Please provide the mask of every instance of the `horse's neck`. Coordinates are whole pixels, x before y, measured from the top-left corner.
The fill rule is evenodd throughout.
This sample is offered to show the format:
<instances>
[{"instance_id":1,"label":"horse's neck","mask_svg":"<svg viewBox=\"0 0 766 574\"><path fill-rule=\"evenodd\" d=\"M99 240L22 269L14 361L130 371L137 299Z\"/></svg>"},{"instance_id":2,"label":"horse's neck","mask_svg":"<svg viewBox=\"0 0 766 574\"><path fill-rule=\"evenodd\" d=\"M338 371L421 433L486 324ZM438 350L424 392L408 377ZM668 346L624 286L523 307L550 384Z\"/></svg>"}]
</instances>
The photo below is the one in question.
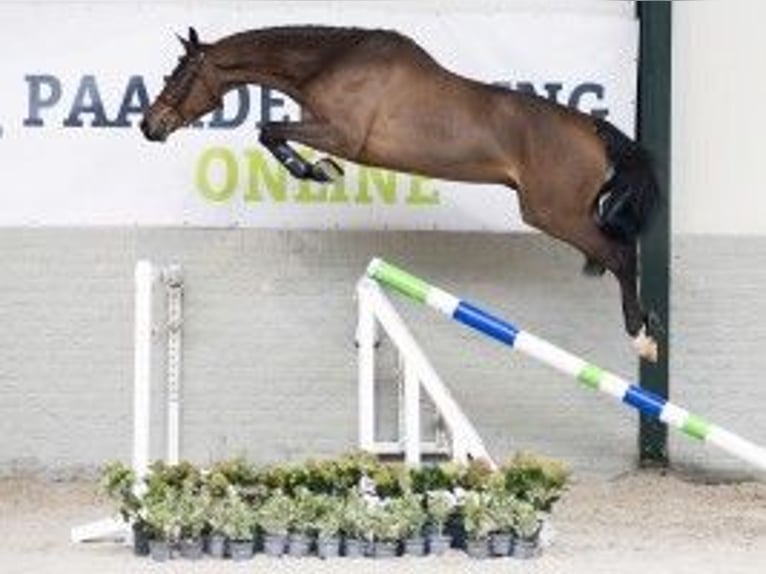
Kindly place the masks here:
<instances>
[{"instance_id":1,"label":"horse's neck","mask_svg":"<svg viewBox=\"0 0 766 574\"><path fill-rule=\"evenodd\" d=\"M304 80L315 74L326 62L328 54L337 52L342 42L347 42L347 38L328 36L327 41L318 41L317 35L295 35L291 38L283 32L279 33L272 30L262 30L239 35L224 39L212 47L221 78L225 86L230 89L243 84L256 84L280 90L294 97Z\"/></svg>"}]
</instances>

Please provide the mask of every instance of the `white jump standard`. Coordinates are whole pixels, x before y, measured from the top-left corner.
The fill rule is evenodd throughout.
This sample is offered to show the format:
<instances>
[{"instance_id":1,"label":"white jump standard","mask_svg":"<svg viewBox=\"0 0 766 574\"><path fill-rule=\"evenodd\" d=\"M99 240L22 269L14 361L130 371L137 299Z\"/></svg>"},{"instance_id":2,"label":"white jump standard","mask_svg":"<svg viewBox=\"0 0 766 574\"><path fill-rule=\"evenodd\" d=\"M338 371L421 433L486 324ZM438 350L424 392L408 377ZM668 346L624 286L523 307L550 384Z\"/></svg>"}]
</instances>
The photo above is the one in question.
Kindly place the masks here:
<instances>
[{"instance_id":1,"label":"white jump standard","mask_svg":"<svg viewBox=\"0 0 766 574\"><path fill-rule=\"evenodd\" d=\"M366 270L368 276L416 301L423 303L476 330L548 365L578 380L588 387L599 390L646 414L680 430L688 436L717 446L762 470L766 470L766 450L755 444L675 405L663 398L598 367L544 340L484 311L478 307L460 299L445 291L429 284L421 279L380 259L373 259Z\"/></svg>"}]
</instances>

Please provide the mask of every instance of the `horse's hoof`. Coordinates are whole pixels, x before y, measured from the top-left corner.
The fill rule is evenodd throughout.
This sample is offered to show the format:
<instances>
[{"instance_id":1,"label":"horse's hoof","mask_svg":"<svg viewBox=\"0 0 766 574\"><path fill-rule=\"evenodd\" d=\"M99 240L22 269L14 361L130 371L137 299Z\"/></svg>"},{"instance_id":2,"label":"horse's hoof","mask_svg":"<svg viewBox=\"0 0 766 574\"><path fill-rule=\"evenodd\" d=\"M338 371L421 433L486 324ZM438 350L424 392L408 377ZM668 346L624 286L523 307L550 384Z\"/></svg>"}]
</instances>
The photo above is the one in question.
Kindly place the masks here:
<instances>
[{"instance_id":1,"label":"horse's hoof","mask_svg":"<svg viewBox=\"0 0 766 574\"><path fill-rule=\"evenodd\" d=\"M658 346L656 340L646 334L646 330L643 326L641 330L633 340L633 345L640 357L652 363L656 363L658 359Z\"/></svg>"},{"instance_id":2,"label":"horse's hoof","mask_svg":"<svg viewBox=\"0 0 766 574\"><path fill-rule=\"evenodd\" d=\"M319 160L312 165L312 174L314 179L319 182L326 183L332 182L337 180L343 176L343 171L339 164L329 157L326 157Z\"/></svg>"}]
</instances>

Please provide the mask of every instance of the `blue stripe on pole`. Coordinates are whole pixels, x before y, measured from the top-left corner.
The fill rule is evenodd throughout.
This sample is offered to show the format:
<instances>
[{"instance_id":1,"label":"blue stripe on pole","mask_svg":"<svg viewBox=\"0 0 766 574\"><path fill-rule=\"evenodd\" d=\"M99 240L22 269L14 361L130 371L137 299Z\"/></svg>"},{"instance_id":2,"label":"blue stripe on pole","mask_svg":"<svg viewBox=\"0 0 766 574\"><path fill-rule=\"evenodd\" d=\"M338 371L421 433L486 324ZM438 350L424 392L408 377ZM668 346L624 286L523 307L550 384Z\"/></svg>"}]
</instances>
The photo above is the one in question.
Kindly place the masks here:
<instances>
[{"instance_id":1,"label":"blue stripe on pole","mask_svg":"<svg viewBox=\"0 0 766 574\"><path fill-rule=\"evenodd\" d=\"M667 401L666 399L642 388L636 385L630 385L622 401L634 407L643 413L658 419Z\"/></svg>"},{"instance_id":2,"label":"blue stripe on pole","mask_svg":"<svg viewBox=\"0 0 766 574\"><path fill-rule=\"evenodd\" d=\"M491 315L468 303L460 301L453 315L454 319L512 347L513 347L516 336L519 331L515 326Z\"/></svg>"}]
</instances>

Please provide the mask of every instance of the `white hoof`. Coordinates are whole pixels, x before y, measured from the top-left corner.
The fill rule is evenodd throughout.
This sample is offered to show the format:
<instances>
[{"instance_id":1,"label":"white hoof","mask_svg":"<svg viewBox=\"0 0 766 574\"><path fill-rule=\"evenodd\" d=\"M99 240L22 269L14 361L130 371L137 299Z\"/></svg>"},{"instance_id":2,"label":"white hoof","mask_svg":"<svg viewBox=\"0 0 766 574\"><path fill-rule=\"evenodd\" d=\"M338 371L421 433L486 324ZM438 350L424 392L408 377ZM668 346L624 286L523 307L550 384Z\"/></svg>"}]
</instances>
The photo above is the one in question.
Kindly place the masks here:
<instances>
[{"instance_id":1,"label":"white hoof","mask_svg":"<svg viewBox=\"0 0 766 574\"><path fill-rule=\"evenodd\" d=\"M640 357L653 363L657 362L658 356L658 346L656 340L646 334L645 327L643 327L639 333L633 340L633 345Z\"/></svg>"}]
</instances>

